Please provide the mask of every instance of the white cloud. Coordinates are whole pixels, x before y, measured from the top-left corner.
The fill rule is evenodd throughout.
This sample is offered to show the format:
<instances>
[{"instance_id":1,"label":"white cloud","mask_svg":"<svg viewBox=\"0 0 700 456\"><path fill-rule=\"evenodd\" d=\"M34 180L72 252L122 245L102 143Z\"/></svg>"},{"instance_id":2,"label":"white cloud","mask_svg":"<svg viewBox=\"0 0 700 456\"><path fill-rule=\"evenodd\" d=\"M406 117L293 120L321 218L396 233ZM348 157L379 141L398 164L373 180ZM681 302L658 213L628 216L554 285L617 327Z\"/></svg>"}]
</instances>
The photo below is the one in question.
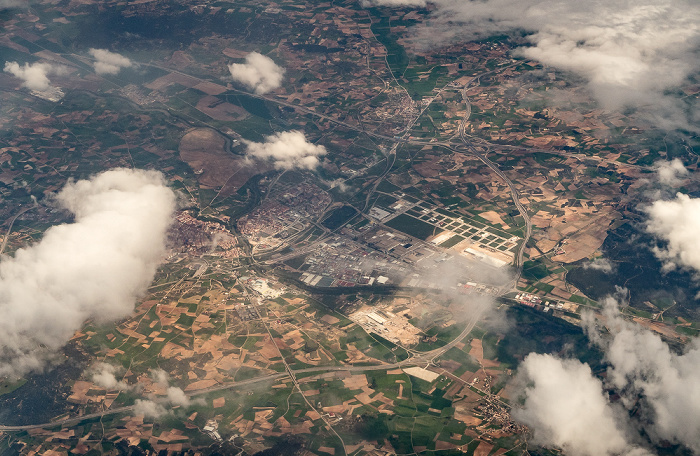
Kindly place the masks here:
<instances>
[{"instance_id":1,"label":"white cloud","mask_svg":"<svg viewBox=\"0 0 700 456\"><path fill-rule=\"evenodd\" d=\"M153 171L114 169L85 180L69 182L56 197L57 202L75 215L75 222L50 227L38 243L18 250L13 258L5 257L0 263L0 334L0 375L19 375L42 368L48 356L57 350L90 318L103 322L122 318L132 313L135 300L145 292L165 251L166 232L171 222L175 203L174 193L167 187L161 174Z\"/></svg>"},{"instance_id":2,"label":"white cloud","mask_svg":"<svg viewBox=\"0 0 700 456\"><path fill-rule=\"evenodd\" d=\"M97 74L104 75L116 75L121 69L133 66L132 61L128 58L116 53L103 49L95 49L93 48L88 51L95 59L93 66Z\"/></svg>"},{"instance_id":3,"label":"white cloud","mask_svg":"<svg viewBox=\"0 0 700 456\"><path fill-rule=\"evenodd\" d=\"M52 74L63 75L67 73L67 69L63 66L40 62L30 64L26 63L22 66L12 60L12 62L6 61L4 68L4 72L9 73L23 81L22 86L31 90L42 91L48 90L51 86L48 76Z\"/></svg>"},{"instance_id":4,"label":"white cloud","mask_svg":"<svg viewBox=\"0 0 700 456\"><path fill-rule=\"evenodd\" d=\"M346 182L346 179L338 178L337 179L331 180L330 181L322 180L323 184L328 186L331 190L336 188L341 192L345 192L351 188Z\"/></svg>"},{"instance_id":5,"label":"white cloud","mask_svg":"<svg viewBox=\"0 0 700 456\"><path fill-rule=\"evenodd\" d=\"M514 410L514 417L531 428L534 434L535 441L539 444L561 448L565 453L573 456L634 455L649 454L639 447L632 445L626 435L625 426L620 414L612 406L604 394L601 381L593 376L589 366L576 360L563 360L550 355L530 353L519 367L519 375L527 384L524 391L526 397L524 408Z\"/></svg>"},{"instance_id":6,"label":"white cloud","mask_svg":"<svg viewBox=\"0 0 700 456\"><path fill-rule=\"evenodd\" d=\"M162 369L152 369L151 372L151 377L153 381L161 385L166 386L169 384L170 379L169 374Z\"/></svg>"},{"instance_id":7,"label":"white cloud","mask_svg":"<svg viewBox=\"0 0 700 456\"><path fill-rule=\"evenodd\" d=\"M700 199L690 197L679 192L674 199L666 201L662 200L656 201L645 209L649 217L646 226L647 231L666 242L666 246L662 248L655 248L654 253L661 259L666 261L666 266L669 270L676 266L687 267L700 271L700 207Z\"/></svg>"},{"instance_id":8,"label":"white cloud","mask_svg":"<svg viewBox=\"0 0 700 456\"><path fill-rule=\"evenodd\" d=\"M156 419L164 416L169 413L164 406L154 401L150 400L137 399L134 404L133 413L135 415L142 415L146 417Z\"/></svg>"},{"instance_id":9,"label":"white cloud","mask_svg":"<svg viewBox=\"0 0 700 456\"><path fill-rule=\"evenodd\" d=\"M601 271L606 273L610 273L614 270L614 265L608 260L604 258L597 258L592 261L588 263L584 263L583 266L584 269L596 270Z\"/></svg>"},{"instance_id":10,"label":"white cloud","mask_svg":"<svg viewBox=\"0 0 700 456\"><path fill-rule=\"evenodd\" d=\"M276 168L283 169L315 169L319 164L319 157L324 155L328 152L325 147L321 145L316 145L307 141L305 135L299 131L289 131L274 134L266 137L264 143L259 143L251 142L247 144L247 155L250 157L263 160L271 160Z\"/></svg>"},{"instance_id":11,"label":"white cloud","mask_svg":"<svg viewBox=\"0 0 700 456\"><path fill-rule=\"evenodd\" d=\"M112 365L107 363L100 363L93 368L92 381L97 385L108 390L117 390L124 391L130 389L130 386L126 383L117 379L116 375L122 371L121 367Z\"/></svg>"},{"instance_id":12,"label":"white cloud","mask_svg":"<svg viewBox=\"0 0 700 456\"><path fill-rule=\"evenodd\" d=\"M228 66L233 79L243 84L252 89L258 94L265 94L281 86L285 70L279 66L270 58L256 52L252 52L246 56L246 64L232 64Z\"/></svg>"},{"instance_id":13,"label":"white cloud","mask_svg":"<svg viewBox=\"0 0 700 456\"><path fill-rule=\"evenodd\" d=\"M676 158L669 162L661 160L654 163L654 167L656 171L658 180L661 184L672 187L676 187L680 185L684 178L688 176L689 172L680 159Z\"/></svg>"},{"instance_id":14,"label":"white cloud","mask_svg":"<svg viewBox=\"0 0 700 456\"><path fill-rule=\"evenodd\" d=\"M28 1L29 0L0 0L0 9L11 8L19 7L23 7L27 8L29 6Z\"/></svg>"},{"instance_id":15,"label":"white cloud","mask_svg":"<svg viewBox=\"0 0 700 456\"><path fill-rule=\"evenodd\" d=\"M181 388L173 386L168 386L170 382L170 377L168 373L161 369L153 369L151 372L151 378L157 383L167 388L166 393L168 402L172 405L177 406L188 407L194 404L204 405L205 401L202 399L192 400Z\"/></svg>"},{"instance_id":16,"label":"white cloud","mask_svg":"<svg viewBox=\"0 0 700 456\"><path fill-rule=\"evenodd\" d=\"M167 389L167 396L168 400L171 404L184 407L188 407L194 403L186 393L181 389L177 387L172 386Z\"/></svg>"},{"instance_id":17,"label":"white cloud","mask_svg":"<svg viewBox=\"0 0 700 456\"><path fill-rule=\"evenodd\" d=\"M134 404L132 411L134 415L143 415L150 418L157 419L172 413L172 410L168 410L167 405L173 406L188 407L195 404L200 405L204 405L207 403L201 398L193 400L181 389L177 387L172 386L167 388L167 401L157 400L155 398L147 399L137 399Z\"/></svg>"},{"instance_id":18,"label":"white cloud","mask_svg":"<svg viewBox=\"0 0 700 456\"><path fill-rule=\"evenodd\" d=\"M656 334L622 318L616 299L609 297L604 300L604 318L598 323L592 313L583 314L583 325L592 342L603 350L608 369L605 385L593 375L589 367L576 360L563 360L551 355L529 354L519 368L518 377L522 382L525 398L524 407L514 410L514 417L530 427L538 443L562 448L567 454L578 455L613 454L644 455L649 453L636 443L645 439L656 444L667 442L683 445L696 454L700 453L700 339L694 339L683 353L676 353ZM611 404L604 391L610 387L622 396L619 402ZM601 336L595 324L604 324L610 334Z\"/></svg>"},{"instance_id":19,"label":"white cloud","mask_svg":"<svg viewBox=\"0 0 700 456\"><path fill-rule=\"evenodd\" d=\"M681 102L665 94L665 90L677 87L700 68L698 45L700 38L700 3L693 0L529 0L495 0L475 1L453 0L434 0L435 9L426 25L418 27L415 42L419 45L437 46L456 39L467 39L499 33L521 30L529 32L530 45L519 50L521 55L554 67L574 72L586 78L589 88L603 107L611 109L626 107L645 107L645 114L662 127L695 128ZM379 3L393 6L399 3L415 5L417 1L374 0Z\"/></svg>"},{"instance_id":20,"label":"white cloud","mask_svg":"<svg viewBox=\"0 0 700 456\"><path fill-rule=\"evenodd\" d=\"M172 413L165 405L188 407L195 404L200 405L204 405L207 403L202 399L192 400L183 390L177 387L172 386L167 388L167 402L153 399L137 399L134 404L132 411L134 415L143 415L150 418L157 419Z\"/></svg>"},{"instance_id":21,"label":"white cloud","mask_svg":"<svg viewBox=\"0 0 700 456\"><path fill-rule=\"evenodd\" d=\"M683 354L673 353L667 344L656 334L621 318L615 300L609 297L605 303L607 325L612 335L611 339L596 339L605 350L606 358L610 364L608 377L611 384L623 392L623 397L629 407L641 406L642 414L646 413L645 431L656 441L664 440L685 445L697 454L700 453L700 363L700 339L694 339Z\"/></svg>"}]
</instances>

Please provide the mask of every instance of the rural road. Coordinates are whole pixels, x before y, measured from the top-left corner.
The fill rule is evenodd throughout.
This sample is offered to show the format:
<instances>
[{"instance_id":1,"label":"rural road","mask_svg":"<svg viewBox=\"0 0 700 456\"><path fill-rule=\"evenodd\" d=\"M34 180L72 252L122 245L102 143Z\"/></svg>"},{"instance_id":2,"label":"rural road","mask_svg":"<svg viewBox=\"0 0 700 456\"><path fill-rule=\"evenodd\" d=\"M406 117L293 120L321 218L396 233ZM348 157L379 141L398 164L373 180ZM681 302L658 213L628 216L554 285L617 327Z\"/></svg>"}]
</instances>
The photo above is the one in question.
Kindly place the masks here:
<instances>
[{"instance_id":1,"label":"rural road","mask_svg":"<svg viewBox=\"0 0 700 456\"><path fill-rule=\"evenodd\" d=\"M408 366L428 366L436 359L465 339L473 329L485 310L483 306L474 310L461 333L454 339L442 347L427 352L415 354L405 360L396 363L358 366L323 366L294 370L292 374L316 373L320 376L332 372L357 372L391 370ZM360 126L347 123L308 108L265 96L234 90L246 95L264 100L324 119L338 125L378 138L395 142L387 159L387 167L375 183L365 203L365 211L369 202L369 197L392 168L396 157L396 147L401 143L428 144L448 146L458 146L451 141L436 142L422 139L410 139L410 132L420 115L409 123L403 135L399 137L370 132ZM527 226L526 238L518 254L516 265L520 269L522 265L524 247L530 235L530 221L525 207L520 203L518 193L511 181L502 173L498 167L485 156L477 152L464 135L464 127L468 119L467 115L460 124L460 135L463 142L469 148L471 153L485 164L504 180L509 187L516 206L525 219ZM26 425L0 425L0 431L10 432L49 427L68 426L92 419L116 414L134 412L134 405L120 407L75 417L71 417L51 422ZM262 382L272 381L291 376L288 372L272 374L243 381L220 385L190 393L190 397L199 396L213 392L235 389ZM493 70L474 77L464 88L464 90L483 76L497 71ZM170 68L144 63L143 66L150 66L181 74L186 74ZM11 221L8 234L17 218L32 207L29 207L17 214ZM0 252L4 251L7 240L7 235L1 247ZM428 109L426 105L420 113L422 115ZM444 90L451 84L447 84L439 90ZM167 406L167 402L161 404Z\"/></svg>"},{"instance_id":2,"label":"rural road","mask_svg":"<svg viewBox=\"0 0 700 456\"><path fill-rule=\"evenodd\" d=\"M442 347L415 355L405 360L396 363L361 366L323 366L293 370L293 374L312 373L318 372L318 375L309 378L319 377L330 372L358 372L390 370L410 366L422 366L426 367L437 358L455 346L468 336L485 311L486 306L479 306L470 316L463 331L454 339ZM115 408L80 416L67 418L51 422L25 425L0 425L0 432L15 432L33 429L71 426L86 420L117 414L133 412L134 405ZM277 380L289 376L288 372L277 373L228 384L219 385L189 393L188 397L195 397L219 391L231 390L255 384ZM167 402L162 402L161 405L168 406Z\"/></svg>"}]
</instances>

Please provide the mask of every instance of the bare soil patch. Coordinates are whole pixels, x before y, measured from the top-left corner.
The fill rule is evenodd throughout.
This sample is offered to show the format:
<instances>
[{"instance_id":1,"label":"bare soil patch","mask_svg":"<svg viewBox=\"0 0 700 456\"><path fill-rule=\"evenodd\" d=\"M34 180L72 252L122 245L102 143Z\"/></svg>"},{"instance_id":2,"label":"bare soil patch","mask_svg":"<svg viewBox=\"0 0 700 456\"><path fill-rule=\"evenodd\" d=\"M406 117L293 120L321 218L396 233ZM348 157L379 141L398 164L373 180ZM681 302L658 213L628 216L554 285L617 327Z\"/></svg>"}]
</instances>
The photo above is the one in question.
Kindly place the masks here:
<instances>
[{"instance_id":1,"label":"bare soil patch","mask_svg":"<svg viewBox=\"0 0 700 456\"><path fill-rule=\"evenodd\" d=\"M180 143L180 158L189 164L196 174L200 185L206 188L223 190L225 185L227 194L234 191L242 186L254 175L265 171L259 165L247 163L244 158L226 151L224 137L214 130L206 128L200 128L192 130L185 134Z\"/></svg>"}]
</instances>

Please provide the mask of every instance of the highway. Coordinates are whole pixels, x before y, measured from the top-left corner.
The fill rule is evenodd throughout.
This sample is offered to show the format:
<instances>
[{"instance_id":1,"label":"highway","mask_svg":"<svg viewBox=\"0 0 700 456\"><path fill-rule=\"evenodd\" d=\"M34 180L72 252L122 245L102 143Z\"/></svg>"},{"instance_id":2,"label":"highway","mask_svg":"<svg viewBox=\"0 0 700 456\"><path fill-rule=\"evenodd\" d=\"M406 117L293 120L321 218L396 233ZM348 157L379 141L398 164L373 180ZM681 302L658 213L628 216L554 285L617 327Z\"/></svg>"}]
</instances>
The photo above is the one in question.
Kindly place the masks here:
<instances>
[{"instance_id":1,"label":"highway","mask_svg":"<svg viewBox=\"0 0 700 456\"><path fill-rule=\"evenodd\" d=\"M235 89L234 90L249 96L292 108L373 137L395 142L387 158L387 166L382 175L378 177L366 198L362 213L367 210L371 196L386 175L390 172L396 157L396 149L400 143L439 145L454 150L459 147L466 147L468 152L487 166L500 178L504 181L509 188L513 202L523 219L525 224L524 238L515 257L516 275L508 288L514 288L522 273L526 246L532 234L532 224L527 209L520 199L520 195L512 181L484 154L478 152L466 132L466 125L469 119L471 111L471 105L466 94L467 90L483 77L517 65L517 62L509 65L485 72L475 76L461 89L462 98L467 107L466 114L460 121L458 136L460 142L446 141L433 141L421 139L410 139L410 133L412 128L421 116L428 109L429 104L422 109L417 117L408 124L402 136L398 137L392 137L368 131L363 128L336 119L308 108L277 99L273 97L246 92ZM572 158L582 159L574 154L562 153L555 151L543 151ZM453 83L451 82L439 89L438 94L450 87ZM490 143L484 143L490 146Z\"/></svg>"},{"instance_id":2,"label":"highway","mask_svg":"<svg viewBox=\"0 0 700 456\"><path fill-rule=\"evenodd\" d=\"M518 251L515 257L515 261L514 265L516 269L516 273L513 279L512 284L509 288L516 289L519 280L522 274L522 270L524 262L524 253L532 233L532 223L526 207L521 201L519 193L510 179L490 160L485 155L474 152L472 154L485 164L506 183L510 190L512 199L517 209L523 218L525 223L525 232L521 243L518 248Z\"/></svg>"},{"instance_id":3,"label":"highway","mask_svg":"<svg viewBox=\"0 0 700 456\"><path fill-rule=\"evenodd\" d=\"M471 106L466 95L467 88L484 76L514 66L511 64L476 76L462 88L462 94L467 106L467 115L460 121L459 134L459 141L433 141L422 139L410 139L410 131L429 106L424 107L416 118L409 122L402 136L397 137L366 131L363 127L345 122L307 108L271 97L242 91L235 89L233 90L252 97L261 99L305 113L372 137L389 141L394 144L387 156L387 165L384 171L375 181L365 201L363 212L368 209L370 198L382 180L392 170L396 157L396 150L400 143L440 145L451 149L465 147L469 153L481 161L508 185L515 205L525 221L526 229L524 241L520 246L514 263L518 271L518 275L515 279L516 284L521 272L526 245L531 235L531 222L526 208L520 200L520 196L515 186L501 170L472 144L473 140L466 135L465 130L471 110ZM330 366L321 366L271 374L243 381L220 385L190 393L190 398L215 392L235 389L263 382L275 381L285 378L295 379L297 374L316 373L318 377L331 372L358 372L391 370L409 366L428 367L438 358L466 338L484 313L486 305L474 308L460 334L445 345L436 349L421 353L414 353L409 358L395 363L357 366L350 365ZM134 412L134 405L114 408L81 416L66 418L52 422L18 426L0 425L0 431L13 432L33 429L72 425L87 420L117 414ZM151 64L142 63L142 65L158 68L166 71L192 76L169 68ZM14 217L8 230L8 234L15 219L31 208L27 208ZM442 87L437 94L449 87L450 83ZM312 249L312 245L300 248L300 250ZM7 235L2 247L4 249L7 239ZM168 402L159 402L166 407ZM299 250L293 255L299 255Z\"/></svg>"},{"instance_id":4,"label":"highway","mask_svg":"<svg viewBox=\"0 0 700 456\"><path fill-rule=\"evenodd\" d=\"M321 366L296 370L290 370L293 375L309 373L317 373L319 375L307 377L311 379L322 376L330 372L358 372L391 370L411 366L418 366L427 367L443 354L455 346L467 337L486 310L486 305L474 309L463 330L457 337L445 345L436 349L414 355L405 360L396 363L358 366ZM117 414L133 412L135 407L131 405L102 411L75 417L71 417L45 423L25 425L0 425L0 432L17 432L33 429L75 425L86 420ZM288 371L283 373L277 373L233 383L219 385L189 393L187 397L196 397L219 391L231 390L251 385L278 380L287 377L292 377ZM160 401L161 405L168 407L168 402Z\"/></svg>"},{"instance_id":5,"label":"highway","mask_svg":"<svg viewBox=\"0 0 700 456\"><path fill-rule=\"evenodd\" d=\"M532 223L527 209L521 200L518 190L510 179L504 174L500 168L487 157L486 153L480 153L472 143L472 141L466 133L466 128L471 112L471 104L468 98L467 93L468 88L482 77L493 72L487 72L472 79L461 91L462 99L467 107L466 114L460 121L458 131L459 137L469 153L478 159L493 171L499 178L505 182L510 191L512 200L518 211L523 218L525 225L525 231L522 243L519 245L517 253L515 257L514 265L516 269L516 273L513 279L508 286L501 289L504 291L510 291L505 289L515 289L522 274L522 269L524 262L524 254L528 242L532 234ZM486 151L488 152L488 145Z\"/></svg>"},{"instance_id":6,"label":"highway","mask_svg":"<svg viewBox=\"0 0 700 456\"><path fill-rule=\"evenodd\" d=\"M389 136L367 130L362 126L345 122L303 106L291 103L272 97L233 88L231 91L239 93L293 109L314 116L355 131L360 132L372 137L393 142L428 145L459 146L465 142L463 138L455 142L451 141L434 141L423 139L412 139L404 137ZM501 149L512 149L524 151L541 152L578 160L593 160L616 166L648 170L653 168L646 166L624 163L613 160L609 160L596 156L590 156L553 149L546 149L521 146L513 146L493 143L481 138L476 139L483 145ZM139 65L160 69L165 71L186 76L204 82L217 83L221 82L206 79L168 67L145 62L133 61ZM471 81L462 89L464 98L466 96L464 92L483 77L517 65L519 63L515 63L482 73L473 77ZM121 96L117 97L128 102L137 109L148 111L157 111L172 115L173 109L168 107L160 108L138 106L128 98ZM72 53L64 53L59 55L82 59L95 60L89 57ZM231 139L228 135L213 126L197 120L220 133L225 137ZM466 119L471 115L471 104L467 104L467 110ZM451 86L452 81L441 88L438 93L442 92ZM416 120L421 117L427 106L421 112ZM87 93L93 93L86 90L80 90Z\"/></svg>"},{"instance_id":7,"label":"highway","mask_svg":"<svg viewBox=\"0 0 700 456\"><path fill-rule=\"evenodd\" d=\"M134 411L135 405L125 406L79 416L66 418L46 423L26 425L0 425L0 431L7 432L15 432L33 429L54 427L61 426L70 426L86 420L111 415L130 412ZM189 395L189 397L195 397L213 391L224 389L231 389L253 384L267 380L273 380L277 378L283 377L287 374L277 374L268 376L264 378L255 378L228 385L224 388L212 388L195 392Z\"/></svg>"},{"instance_id":8,"label":"highway","mask_svg":"<svg viewBox=\"0 0 700 456\"><path fill-rule=\"evenodd\" d=\"M1 246L0 247L0 255L2 255L6 247L13 226L16 220L22 215L37 206L35 204L25 208L15 215L11 220Z\"/></svg>"},{"instance_id":9,"label":"highway","mask_svg":"<svg viewBox=\"0 0 700 456\"><path fill-rule=\"evenodd\" d=\"M480 153L473 148L473 146L467 145L471 155L478 159L487 166L499 177L504 181L509 188L513 202L521 216L523 217L525 224L525 231L523 240L518 249L515 259L514 265L516 269L516 275L508 288L514 289L522 273L522 269L524 262L524 253L528 242L532 234L532 223L526 207L521 201L519 193L512 181L484 154Z\"/></svg>"},{"instance_id":10,"label":"highway","mask_svg":"<svg viewBox=\"0 0 700 456\"><path fill-rule=\"evenodd\" d=\"M592 160L609 165L647 170L652 167L624 163L595 156L591 156L554 149L546 149L521 146L513 146L493 143L481 138L470 138L460 127L459 140L436 141L425 139L410 139L410 132L412 127L427 109L429 105L424 107L419 114L406 129L403 136L390 136L366 130L362 125L352 124L318 112L310 108L292 103L270 96L262 95L234 88L231 91L240 93L255 98L267 101L282 106L292 108L300 112L323 119L335 124L367 135L374 138L386 140L395 143L404 143L420 145L438 145L448 147L457 147L462 146L466 143L471 145L476 140L482 145L498 149L507 149L534 152L541 152L581 161L586 160ZM475 76L461 89L463 98L466 102L467 113L463 119L463 124L471 115L471 106L466 95L468 88L485 76L516 66L519 63L513 63L506 66L485 72ZM144 62L138 62L139 64L190 77L205 82L215 82L167 67ZM440 88L434 98L443 91L453 86L453 80ZM144 108L139 105L139 109L169 112L171 108L162 109L152 108ZM206 124L220 133L226 138L230 138L216 127ZM69 54L74 57L81 57L74 54Z\"/></svg>"}]
</instances>

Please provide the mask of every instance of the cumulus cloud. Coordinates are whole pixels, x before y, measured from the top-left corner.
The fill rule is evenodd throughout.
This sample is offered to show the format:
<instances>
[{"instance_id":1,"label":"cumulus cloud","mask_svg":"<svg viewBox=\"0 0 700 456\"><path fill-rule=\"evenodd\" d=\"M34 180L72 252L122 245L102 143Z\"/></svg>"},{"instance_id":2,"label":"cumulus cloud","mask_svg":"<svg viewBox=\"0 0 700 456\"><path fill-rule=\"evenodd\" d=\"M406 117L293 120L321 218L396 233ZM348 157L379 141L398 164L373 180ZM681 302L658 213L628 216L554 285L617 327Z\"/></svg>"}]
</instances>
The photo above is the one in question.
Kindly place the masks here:
<instances>
[{"instance_id":1,"label":"cumulus cloud","mask_svg":"<svg viewBox=\"0 0 700 456\"><path fill-rule=\"evenodd\" d=\"M169 413L163 405L154 401L150 400L137 399L135 402L132 410L134 415L142 415L146 417L156 419L164 416Z\"/></svg>"},{"instance_id":2,"label":"cumulus cloud","mask_svg":"<svg viewBox=\"0 0 700 456\"><path fill-rule=\"evenodd\" d=\"M327 153L326 147L308 142L302 131L289 131L274 134L266 137L264 143L249 142L247 145L247 153L248 157L264 160L271 160L277 169L315 169L319 164L319 158Z\"/></svg>"},{"instance_id":3,"label":"cumulus cloud","mask_svg":"<svg viewBox=\"0 0 700 456\"><path fill-rule=\"evenodd\" d=\"M608 260L604 258L597 258L592 261L588 263L584 263L583 266L584 269L596 270L601 271L607 273L611 273L614 268L613 264Z\"/></svg>"},{"instance_id":4,"label":"cumulus cloud","mask_svg":"<svg viewBox=\"0 0 700 456\"><path fill-rule=\"evenodd\" d=\"M601 338L595 339L604 349L607 360L611 366L608 371L608 377L611 384L623 393L623 397L628 407L640 406L647 415L644 425L646 431L655 441L664 440L685 445L696 453L700 453L700 365L700 340L694 339L683 354L673 353L667 344L656 334L621 318L615 300L609 297L605 303L607 322L612 338Z\"/></svg>"},{"instance_id":5,"label":"cumulus cloud","mask_svg":"<svg viewBox=\"0 0 700 456\"><path fill-rule=\"evenodd\" d=\"M665 247L657 247L653 249L657 257L665 261L667 269L672 269L676 266L687 267L700 271L700 239L697 232L700 227L700 200L678 192L674 199L656 201L645 209L649 217L646 226L646 230L666 243Z\"/></svg>"},{"instance_id":6,"label":"cumulus cloud","mask_svg":"<svg viewBox=\"0 0 700 456\"><path fill-rule=\"evenodd\" d=\"M174 386L169 386L170 381L170 377L168 373L161 369L153 369L151 372L151 377L153 381L167 388L166 392L167 400L171 405L177 406L188 407L194 404L203 405L205 403L203 399L192 400L181 388Z\"/></svg>"},{"instance_id":7,"label":"cumulus cloud","mask_svg":"<svg viewBox=\"0 0 700 456\"><path fill-rule=\"evenodd\" d=\"M175 195L166 185L162 175L153 171L114 169L85 180L70 182L56 196L57 203L74 214L74 222L50 227L39 242L31 246L17 250L13 258L5 257L0 263L0 334L0 376L14 376L41 369L49 356L67 342L88 318L103 322L122 318L132 313L135 300L145 292L165 251L166 234L175 206Z\"/></svg>"},{"instance_id":8,"label":"cumulus cloud","mask_svg":"<svg viewBox=\"0 0 700 456\"><path fill-rule=\"evenodd\" d=\"M245 85L258 94L265 94L281 86L285 70L279 66L270 58L256 52L252 52L246 56L246 63L242 64L232 64L228 66L233 79Z\"/></svg>"},{"instance_id":9,"label":"cumulus cloud","mask_svg":"<svg viewBox=\"0 0 700 456\"><path fill-rule=\"evenodd\" d=\"M661 160L654 163L654 168L656 171L656 176L660 184L672 187L676 187L680 185L684 178L688 176L689 172L680 159L676 158L671 161L663 161Z\"/></svg>"},{"instance_id":10,"label":"cumulus cloud","mask_svg":"<svg viewBox=\"0 0 700 456\"><path fill-rule=\"evenodd\" d=\"M193 405L204 405L207 403L201 398L193 400L179 387L169 386L166 391L166 397L163 399L158 399L153 396L149 399L137 399L134 404L132 411L134 415L143 415L150 418L157 419L172 413L166 406L189 407ZM158 383L166 387L170 377L162 370L152 371L152 378Z\"/></svg>"},{"instance_id":11,"label":"cumulus cloud","mask_svg":"<svg viewBox=\"0 0 700 456\"><path fill-rule=\"evenodd\" d=\"M151 377L154 382L164 386L166 386L169 384L170 378L168 373L161 369L151 369Z\"/></svg>"},{"instance_id":12,"label":"cumulus cloud","mask_svg":"<svg viewBox=\"0 0 700 456\"><path fill-rule=\"evenodd\" d=\"M582 455L607 454L649 454L637 443L645 439L659 445L665 442L683 445L696 454L700 453L700 371L700 339L693 340L682 354L674 353L660 336L621 317L616 299L609 297L604 300L603 323L610 333L606 336L599 335L593 314L583 315L584 327L592 342L603 350L608 369L605 384L595 377L588 366L575 360L565 360L549 355L529 354L519 368L518 378L523 380L525 401L522 408L514 411L514 417L531 427L535 437L541 444L563 448L567 454ZM603 391L611 388L620 395L621 400L612 405Z\"/></svg>"},{"instance_id":13,"label":"cumulus cloud","mask_svg":"<svg viewBox=\"0 0 700 456\"><path fill-rule=\"evenodd\" d=\"M169 402L173 405L188 407L194 402L187 396L183 390L177 387L172 386L167 389L167 397Z\"/></svg>"},{"instance_id":14,"label":"cumulus cloud","mask_svg":"<svg viewBox=\"0 0 700 456\"><path fill-rule=\"evenodd\" d=\"M122 371L121 367L112 365L107 363L100 363L93 368L93 372L91 377L93 382L97 385L108 390L117 390L124 391L130 389L130 386L126 383L117 379L116 375Z\"/></svg>"},{"instance_id":15,"label":"cumulus cloud","mask_svg":"<svg viewBox=\"0 0 700 456\"><path fill-rule=\"evenodd\" d=\"M22 86L31 90L42 91L48 90L51 86L48 76L52 74L59 75L63 75L67 73L67 69L63 66L40 62L30 64L26 62L22 67L15 61L10 62L6 61L4 68L4 72L9 73L17 78L22 80Z\"/></svg>"},{"instance_id":16,"label":"cumulus cloud","mask_svg":"<svg viewBox=\"0 0 700 456\"><path fill-rule=\"evenodd\" d=\"M574 72L586 78L589 88L603 107L611 109L646 106L645 113L662 127L694 128L685 106L678 100L665 94L667 90L681 85L700 68L698 45L700 38L700 4L693 0L532 0L528 1L506 0L467 1L459 0L435 0L430 2L436 7L425 27L418 27L415 42L419 45L439 45L453 39L468 39L498 33L526 30L531 45L519 49L520 55L551 66ZM390 6L422 4L416 0L401 2L397 0L373 0Z\"/></svg>"},{"instance_id":17,"label":"cumulus cloud","mask_svg":"<svg viewBox=\"0 0 700 456\"><path fill-rule=\"evenodd\" d=\"M565 453L573 456L626 455L640 455L649 454L644 450L630 443L626 433L623 416L619 410L615 410L604 393L602 382L593 376L589 366L576 360L563 360L550 355L533 353L527 356L519 368L519 375L528 385L524 391L526 398L523 408L515 410L514 417L528 426L533 432L536 443L561 448Z\"/></svg>"},{"instance_id":18,"label":"cumulus cloud","mask_svg":"<svg viewBox=\"0 0 700 456\"><path fill-rule=\"evenodd\" d=\"M93 48L88 51L95 59L93 66L97 74L102 75L115 75L123 68L131 67L133 64L130 59L117 53L111 52L105 49L95 49Z\"/></svg>"}]
</instances>

